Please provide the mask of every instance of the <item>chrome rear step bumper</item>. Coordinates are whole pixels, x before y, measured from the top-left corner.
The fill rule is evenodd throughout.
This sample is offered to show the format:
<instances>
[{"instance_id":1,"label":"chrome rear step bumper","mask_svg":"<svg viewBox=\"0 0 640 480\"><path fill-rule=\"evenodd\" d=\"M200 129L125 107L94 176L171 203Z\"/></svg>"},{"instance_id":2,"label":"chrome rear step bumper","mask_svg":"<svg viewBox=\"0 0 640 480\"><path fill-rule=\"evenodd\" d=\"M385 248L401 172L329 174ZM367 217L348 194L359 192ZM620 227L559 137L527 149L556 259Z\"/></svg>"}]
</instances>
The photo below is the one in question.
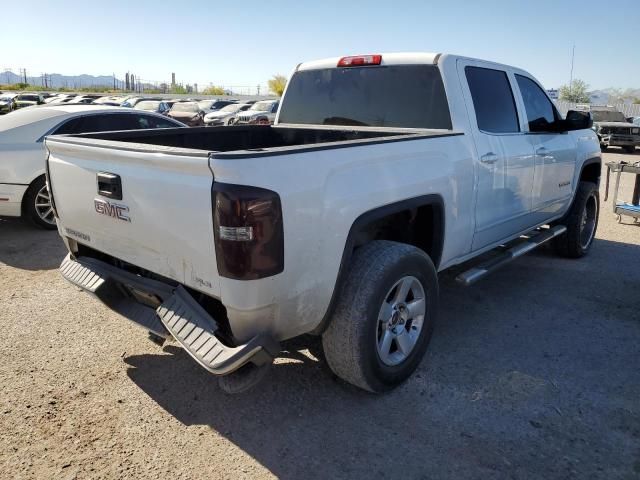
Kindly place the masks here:
<instances>
[{"instance_id":1,"label":"chrome rear step bumper","mask_svg":"<svg viewBox=\"0 0 640 480\"><path fill-rule=\"evenodd\" d=\"M219 327L215 319L209 315L181 285L172 285L133 274L106 263L90 257L73 258L70 253L62 262L60 270L64 278L80 288L94 295L110 308L141 327L165 339L170 334L204 368L217 375L225 375L233 372L249 362L259 366L269 362L279 353L279 345L271 336L264 334L258 335L245 344L234 347L230 347L222 343L215 335ZM155 307L143 303L145 299L160 305Z\"/></svg>"}]
</instances>

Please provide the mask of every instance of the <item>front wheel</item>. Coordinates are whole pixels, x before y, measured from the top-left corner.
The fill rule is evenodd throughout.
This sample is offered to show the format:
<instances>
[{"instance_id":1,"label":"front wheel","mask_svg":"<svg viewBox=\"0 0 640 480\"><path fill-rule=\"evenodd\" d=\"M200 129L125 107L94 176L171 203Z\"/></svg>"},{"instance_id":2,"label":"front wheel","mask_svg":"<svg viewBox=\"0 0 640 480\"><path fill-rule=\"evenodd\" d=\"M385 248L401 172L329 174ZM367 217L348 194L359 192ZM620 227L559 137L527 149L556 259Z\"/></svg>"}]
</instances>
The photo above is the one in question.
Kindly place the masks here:
<instances>
[{"instance_id":1,"label":"front wheel","mask_svg":"<svg viewBox=\"0 0 640 480\"><path fill-rule=\"evenodd\" d=\"M438 303L438 283L436 270L430 258L422 250L409 245L387 241L374 241L356 250L346 280L342 286L334 314L322 339L325 356L332 371L343 380L371 392L382 392L395 387L409 377L419 364L427 348L432 334Z\"/></svg>"},{"instance_id":2,"label":"front wheel","mask_svg":"<svg viewBox=\"0 0 640 480\"><path fill-rule=\"evenodd\" d=\"M635 146L631 145L627 146L624 146L623 149L626 153L631 154L633 154L635 151Z\"/></svg>"},{"instance_id":3,"label":"front wheel","mask_svg":"<svg viewBox=\"0 0 640 480\"><path fill-rule=\"evenodd\" d=\"M46 184L45 177L39 177L28 188L23 201L23 215L34 224L42 228L52 230L56 228L56 224L50 194Z\"/></svg>"},{"instance_id":4,"label":"front wheel","mask_svg":"<svg viewBox=\"0 0 640 480\"><path fill-rule=\"evenodd\" d=\"M579 258L586 255L593 242L597 228L599 211L599 194L597 185L591 182L581 181L578 186L577 192L570 210L558 223L566 226L567 230L564 234L558 237L554 240L554 245L558 253L569 258Z\"/></svg>"}]
</instances>

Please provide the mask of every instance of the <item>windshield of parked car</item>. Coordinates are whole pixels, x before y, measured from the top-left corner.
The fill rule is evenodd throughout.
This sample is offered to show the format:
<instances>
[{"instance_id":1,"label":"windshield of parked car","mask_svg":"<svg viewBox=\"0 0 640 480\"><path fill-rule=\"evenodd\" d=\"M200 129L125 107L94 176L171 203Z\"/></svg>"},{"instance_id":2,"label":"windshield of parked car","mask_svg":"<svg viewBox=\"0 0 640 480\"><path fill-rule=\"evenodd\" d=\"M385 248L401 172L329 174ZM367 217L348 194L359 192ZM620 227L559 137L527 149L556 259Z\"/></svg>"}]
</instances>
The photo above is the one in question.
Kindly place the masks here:
<instances>
[{"instance_id":1,"label":"windshield of parked car","mask_svg":"<svg viewBox=\"0 0 640 480\"><path fill-rule=\"evenodd\" d=\"M274 102L257 102L250 107L249 110L254 111L267 112L271 110L273 103Z\"/></svg>"},{"instance_id":2,"label":"windshield of parked car","mask_svg":"<svg viewBox=\"0 0 640 480\"><path fill-rule=\"evenodd\" d=\"M36 101L36 103L39 99L40 98L36 95L19 95L18 98L19 100L30 101Z\"/></svg>"},{"instance_id":3,"label":"windshield of parked car","mask_svg":"<svg viewBox=\"0 0 640 480\"><path fill-rule=\"evenodd\" d=\"M172 111L179 112L194 112L194 113L199 111L199 107L197 103L175 103L171 109Z\"/></svg>"},{"instance_id":4,"label":"windshield of parked car","mask_svg":"<svg viewBox=\"0 0 640 480\"><path fill-rule=\"evenodd\" d=\"M623 113L618 111L600 110L592 110L592 117L595 122L625 122L626 124L626 119Z\"/></svg>"},{"instance_id":5,"label":"windshield of parked car","mask_svg":"<svg viewBox=\"0 0 640 480\"><path fill-rule=\"evenodd\" d=\"M206 100L198 102L198 106L203 110L211 108L216 102L215 100Z\"/></svg>"},{"instance_id":6,"label":"windshield of parked car","mask_svg":"<svg viewBox=\"0 0 640 480\"><path fill-rule=\"evenodd\" d=\"M142 110L153 111L157 110L160 104L160 101L142 101L138 103L137 103L134 108Z\"/></svg>"},{"instance_id":7,"label":"windshield of parked car","mask_svg":"<svg viewBox=\"0 0 640 480\"><path fill-rule=\"evenodd\" d=\"M389 66L334 68L298 71L291 78L280 108L279 121L283 123L302 124L387 127L404 128L452 129L449 109L440 72L436 65L391 65Z\"/></svg>"},{"instance_id":8,"label":"windshield of parked car","mask_svg":"<svg viewBox=\"0 0 640 480\"><path fill-rule=\"evenodd\" d=\"M13 96L14 95L0 95L0 101L6 102L12 100Z\"/></svg>"},{"instance_id":9,"label":"windshield of parked car","mask_svg":"<svg viewBox=\"0 0 640 480\"><path fill-rule=\"evenodd\" d=\"M122 103L122 106L129 107L133 107L139 99L135 97L131 97L127 99Z\"/></svg>"},{"instance_id":10,"label":"windshield of parked car","mask_svg":"<svg viewBox=\"0 0 640 480\"><path fill-rule=\"evenodd\" d=\"M243 105L239 104L230 104L220 109L220 112L235 112L239 110Z\"/></svg>"}]
</instances>

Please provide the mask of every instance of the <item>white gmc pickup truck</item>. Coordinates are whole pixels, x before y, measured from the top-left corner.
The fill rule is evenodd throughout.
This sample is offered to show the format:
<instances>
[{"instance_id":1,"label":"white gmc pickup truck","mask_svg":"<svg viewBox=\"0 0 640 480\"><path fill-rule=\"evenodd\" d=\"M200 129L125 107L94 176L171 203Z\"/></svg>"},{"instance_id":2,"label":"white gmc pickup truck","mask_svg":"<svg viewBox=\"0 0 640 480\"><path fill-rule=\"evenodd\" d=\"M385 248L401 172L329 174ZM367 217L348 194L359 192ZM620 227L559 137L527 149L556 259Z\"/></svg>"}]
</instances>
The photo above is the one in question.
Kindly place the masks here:
<instances>
[{"instance_id":1,"label":"white gmc pickup truck","mask_svg":"<svg viewBox=\"0 0 640 480\"><path fill-rule=\"evenodd\" d=\"M335 58L299 64L291 75L274 125L150 130L47 137L47 175L59 231L70 252L60 267L64 277L149 331L157 342L172 336L202 367L217 375L226 391L240 391L257 381L280 350L278 342L307 333L321 335L327 363L340 378L375 393L392 388L408 377L421 361L431 337L438 306L438 272L467 261L469 266L457 278L466 285L550 239L562 255L581 258L592 244L598 221L601 153L589 112L570 112L563 119L538 82L528 72L509 66L446 54L398 53Z\"/></svg>"}]
</instances>

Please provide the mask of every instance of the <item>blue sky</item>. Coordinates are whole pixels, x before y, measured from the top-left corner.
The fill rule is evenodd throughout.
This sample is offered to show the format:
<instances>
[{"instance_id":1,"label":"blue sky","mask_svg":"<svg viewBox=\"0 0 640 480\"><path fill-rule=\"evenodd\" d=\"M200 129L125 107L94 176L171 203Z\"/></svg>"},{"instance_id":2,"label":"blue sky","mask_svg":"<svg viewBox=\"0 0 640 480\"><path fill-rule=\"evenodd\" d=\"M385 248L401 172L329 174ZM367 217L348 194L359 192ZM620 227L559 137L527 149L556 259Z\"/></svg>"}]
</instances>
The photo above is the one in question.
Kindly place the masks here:
<instances>
[{"instance_id":1,"label":"blue sky","mask_svg":"<svg viewBox=\"0 0 640 480\"><path fill-rule=\"evenodd\" d=\"M165 81L175 70L178 81L225 85L263 85L275 73L288 74L297 63L312 59L350 54L401 51L430 51L455 53L512 64L528 70L549 89L568 82L572 44L576 46L574 77L584 79L593 89L607 87L640 88L640 0L597 1L593 0L507 0L389 1L384 3L360 0L287 1L283 0L224 2L198 0L177 2L138 0L101 2L66 0L46 1L38 0L23 4L12 2L2 7L4 21L0 34L0 69L27 68L29 75L39 75L43 72L69 74L115 74L121 78L128 69L146 80Z\"/></svg>"}]
</instances>

